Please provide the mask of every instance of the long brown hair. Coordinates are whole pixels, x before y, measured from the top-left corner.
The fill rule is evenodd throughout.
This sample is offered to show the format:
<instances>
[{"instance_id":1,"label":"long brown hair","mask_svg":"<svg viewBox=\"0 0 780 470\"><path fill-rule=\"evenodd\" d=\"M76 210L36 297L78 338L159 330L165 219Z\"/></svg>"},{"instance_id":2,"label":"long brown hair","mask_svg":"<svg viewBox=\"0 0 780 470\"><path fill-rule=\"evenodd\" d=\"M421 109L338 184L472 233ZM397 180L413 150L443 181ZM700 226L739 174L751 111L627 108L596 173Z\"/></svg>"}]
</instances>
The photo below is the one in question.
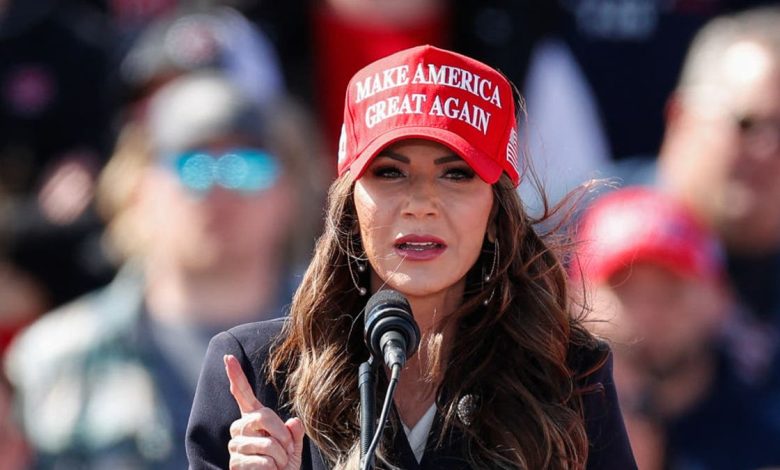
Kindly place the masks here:
<instances>
[{"instance_id":1,"label":"long brown hair","mask_svg":"<svg viewBox=\"0 0 780 470\"><path fill-rule=\"evenodd\" d=\"M596 341L585 329L572 310L567 277L559 255L533 227L535 223L550 219L549 210L538 220L530 219L506 174L493 187L495 198L493 220L500 252L496 273L485 283L482 270L492 267L494 245L486 240L482 255L467 276L464 303L452 317L457 321L457 339L442 364L436 403L445 420L439 443L454 429L461 431L466 443L465 457L473 468L584 469L588 447L581 401L568 359L573 346L596 347ZM359 434L359 400L355 371L367 357L362 337L362 312L367 298L359 296L354 281L356 275L349 258L362 256L360 245L354 234L357 221L353 198L353 184L347 176L337 179L330 188L325 232L317 244L313 259L294 298L285 332L272 352L268 368L269 378L282 391L282 400L304 423L308 435L334 467L343 468L354 461ZM464 398L472 412L463 417Z\"/></svg>"}]
</instances>

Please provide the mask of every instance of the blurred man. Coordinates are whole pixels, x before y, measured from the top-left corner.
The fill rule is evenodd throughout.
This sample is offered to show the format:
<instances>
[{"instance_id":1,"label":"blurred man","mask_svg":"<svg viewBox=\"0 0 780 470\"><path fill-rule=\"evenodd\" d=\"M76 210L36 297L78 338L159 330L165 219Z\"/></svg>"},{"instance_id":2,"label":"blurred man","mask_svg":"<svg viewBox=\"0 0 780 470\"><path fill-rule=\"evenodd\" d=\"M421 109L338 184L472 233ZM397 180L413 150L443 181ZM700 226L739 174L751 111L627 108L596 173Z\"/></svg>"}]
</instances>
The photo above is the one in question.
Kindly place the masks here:
<instances>
[{"instance_id":1,"label":"blurred man","mask_svg":"<svg viewBox=\"0 0 780 470\"><path fill-rule=\"evenodd\" d=\"M777 287L780 280L780 133L780 7L758 9L716 19L705 26L695 39L689 52L678 87L668 105L666 132L659 160L659 179L662 186L692 208L698 217L713 229L723 242L728 253L728 268L742 301L760 318L780 320L780 298Z\"/></svg>"},{"instance_id":2,"label":"blurred man","mask_svg":"<svg viewBox=\"0 0 780 470\"><path fill-rule=\"evenodd\" d=\"M128 123L100 182L100 199L109 219L110 238L127 261L111 285L44 316L12 345L7 362L8 375L17 388L24 429L37 454L37 468L186 468L184 433L203 355L209 338L216 332L238 323L282 315L292 293L297 265L309 254L321 206L315 176L319 172L301 127L287 108L279 105L258 109L221 75L204 72L180 77L164 86L150 100L146 121Z\"/></svg>"},{"instance_id":3,"label":"blurred man","mask_svg":"<svg viewBox=\"0 0 780 470\"><path fill-rule=\"evenodd\" d=\"M615 358L615 380L625 420L639 468L646 470L677 469L755 469L763 466L780 464L780 451L777 447L780 430L762 407L757 390L744 380L741 371L727 350L724 334L734 308L726 282L721 251L716 239L682 204L657 191L640 188L627 188L604 196L586 211L578 235L580 253L574 273L583 277L591 289L595 330L611 340Z\"/></svg>"}]
</instances>

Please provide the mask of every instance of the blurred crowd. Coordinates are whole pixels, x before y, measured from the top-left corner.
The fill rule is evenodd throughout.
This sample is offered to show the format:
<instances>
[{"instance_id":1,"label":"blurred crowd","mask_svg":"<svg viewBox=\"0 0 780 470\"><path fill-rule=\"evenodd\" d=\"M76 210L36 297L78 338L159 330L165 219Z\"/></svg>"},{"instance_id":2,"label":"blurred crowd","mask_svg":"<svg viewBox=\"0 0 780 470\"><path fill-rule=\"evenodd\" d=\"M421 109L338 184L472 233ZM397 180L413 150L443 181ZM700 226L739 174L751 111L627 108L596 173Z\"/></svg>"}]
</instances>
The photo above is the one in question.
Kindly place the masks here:
<instances>
[{"instance_id":1,"label":"blurred crowd","mask_svg":"<svg viewBox=\"0 0 780 470\"><path fill-rule=\"evenodd\" d=\"M334 174L344 92L350 76L365 64L402 48L427 43L463 52L500 69L519 87L527 106L522 132L526 157L554 201L588 180L602 179L571 219L571 276L598 334L609 340L615 359L615 379L634 451L641 470L757 469L780 466L780 285L780 6L777 2L738 0L318 0L191 0L0 0L0 353L0 470L186 468L183 437L202 357L212 334L240 323L283 315L321 227L326 188ZM531 209L537 200L526 181L519 190Z\"/></svg>"}]
</instances>

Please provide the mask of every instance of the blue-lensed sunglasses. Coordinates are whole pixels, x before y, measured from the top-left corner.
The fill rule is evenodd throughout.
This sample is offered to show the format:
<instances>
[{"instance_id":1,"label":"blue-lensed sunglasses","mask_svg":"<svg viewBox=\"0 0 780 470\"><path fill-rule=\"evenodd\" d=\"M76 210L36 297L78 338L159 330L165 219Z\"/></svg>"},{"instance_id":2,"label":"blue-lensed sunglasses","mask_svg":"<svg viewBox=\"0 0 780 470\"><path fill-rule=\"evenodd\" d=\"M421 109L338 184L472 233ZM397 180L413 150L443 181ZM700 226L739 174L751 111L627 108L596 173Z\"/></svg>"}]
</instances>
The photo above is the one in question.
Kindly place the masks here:
<instances>
[{"instance_id":1,"label":"blue-lensed sunglasses","mask_svg":"<svg viewBox=\"0 0 780 470\"><path fill-rule=\"evenodd\" d=\"M226 189L246 193L256 193L267 189L274 185L279 178L281 171L280 164L276 158L263 150L255 149L232 149L219 155L213 155L204 151L190 151L171 156L169 161L183 186L195 192L202 193L208 192L214 185L218 185Z\"/></svg>"}]
</instances>

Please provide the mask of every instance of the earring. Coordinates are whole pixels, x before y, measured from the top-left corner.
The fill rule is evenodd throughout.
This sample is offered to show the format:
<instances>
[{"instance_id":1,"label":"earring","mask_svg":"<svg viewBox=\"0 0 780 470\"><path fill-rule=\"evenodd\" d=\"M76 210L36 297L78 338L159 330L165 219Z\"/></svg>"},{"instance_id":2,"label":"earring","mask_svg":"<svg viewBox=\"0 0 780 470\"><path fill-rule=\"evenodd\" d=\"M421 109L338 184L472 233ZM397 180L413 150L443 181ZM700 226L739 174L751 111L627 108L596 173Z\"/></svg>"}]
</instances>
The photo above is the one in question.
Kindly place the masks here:
<instances>
[{"instance_id":1,"label":"earring","mask_svg":"<svg viewBox=\"0 0 780 470\"><path fill-rule=\"evenodd\" d=\"M499 243L497 238L494 245L492 264L489 272L483 276L483 284L491 281L496 272L499 262ZM483 305L486 306L491 302L495 294L495 286L491 291L489 297L483 301Z\"/></svg>"},{"instance_id":2,"label":"earring","mask_svg":"<svg viewBox=\"0 0 780 470\"><path fill-rule=\"evenodd\" d=\"M359 284L358 280L359 276L355 276L350 268L350 272L352 279L353 283L355 286L360 296L365 296L367 293L367 289ZM362 262L359 258L355 257L356 268L359 273L363 273L367 270L366 263Z\"/></svg>"},{"instance_id":3,"label":"earring","mask_svg":"<svg viewBox=\"0 0 780 470\"><path fill-rule=\"evenodd\" d=\"M365 273L367 269L365 261L353 253L361 251L362 250L354 245L360 245L360 240L358 237L357 242L353 242L352 236L356 231L354 230L347 232L347 244L350 248L347 254L347 264L351 280L357 291L360 296L365 296L367 293L367 289L359 284L359 280L360 274ZM354 260L358 274L355 274L352 265L352 258Z\"/></svg>"}]
</instances>

